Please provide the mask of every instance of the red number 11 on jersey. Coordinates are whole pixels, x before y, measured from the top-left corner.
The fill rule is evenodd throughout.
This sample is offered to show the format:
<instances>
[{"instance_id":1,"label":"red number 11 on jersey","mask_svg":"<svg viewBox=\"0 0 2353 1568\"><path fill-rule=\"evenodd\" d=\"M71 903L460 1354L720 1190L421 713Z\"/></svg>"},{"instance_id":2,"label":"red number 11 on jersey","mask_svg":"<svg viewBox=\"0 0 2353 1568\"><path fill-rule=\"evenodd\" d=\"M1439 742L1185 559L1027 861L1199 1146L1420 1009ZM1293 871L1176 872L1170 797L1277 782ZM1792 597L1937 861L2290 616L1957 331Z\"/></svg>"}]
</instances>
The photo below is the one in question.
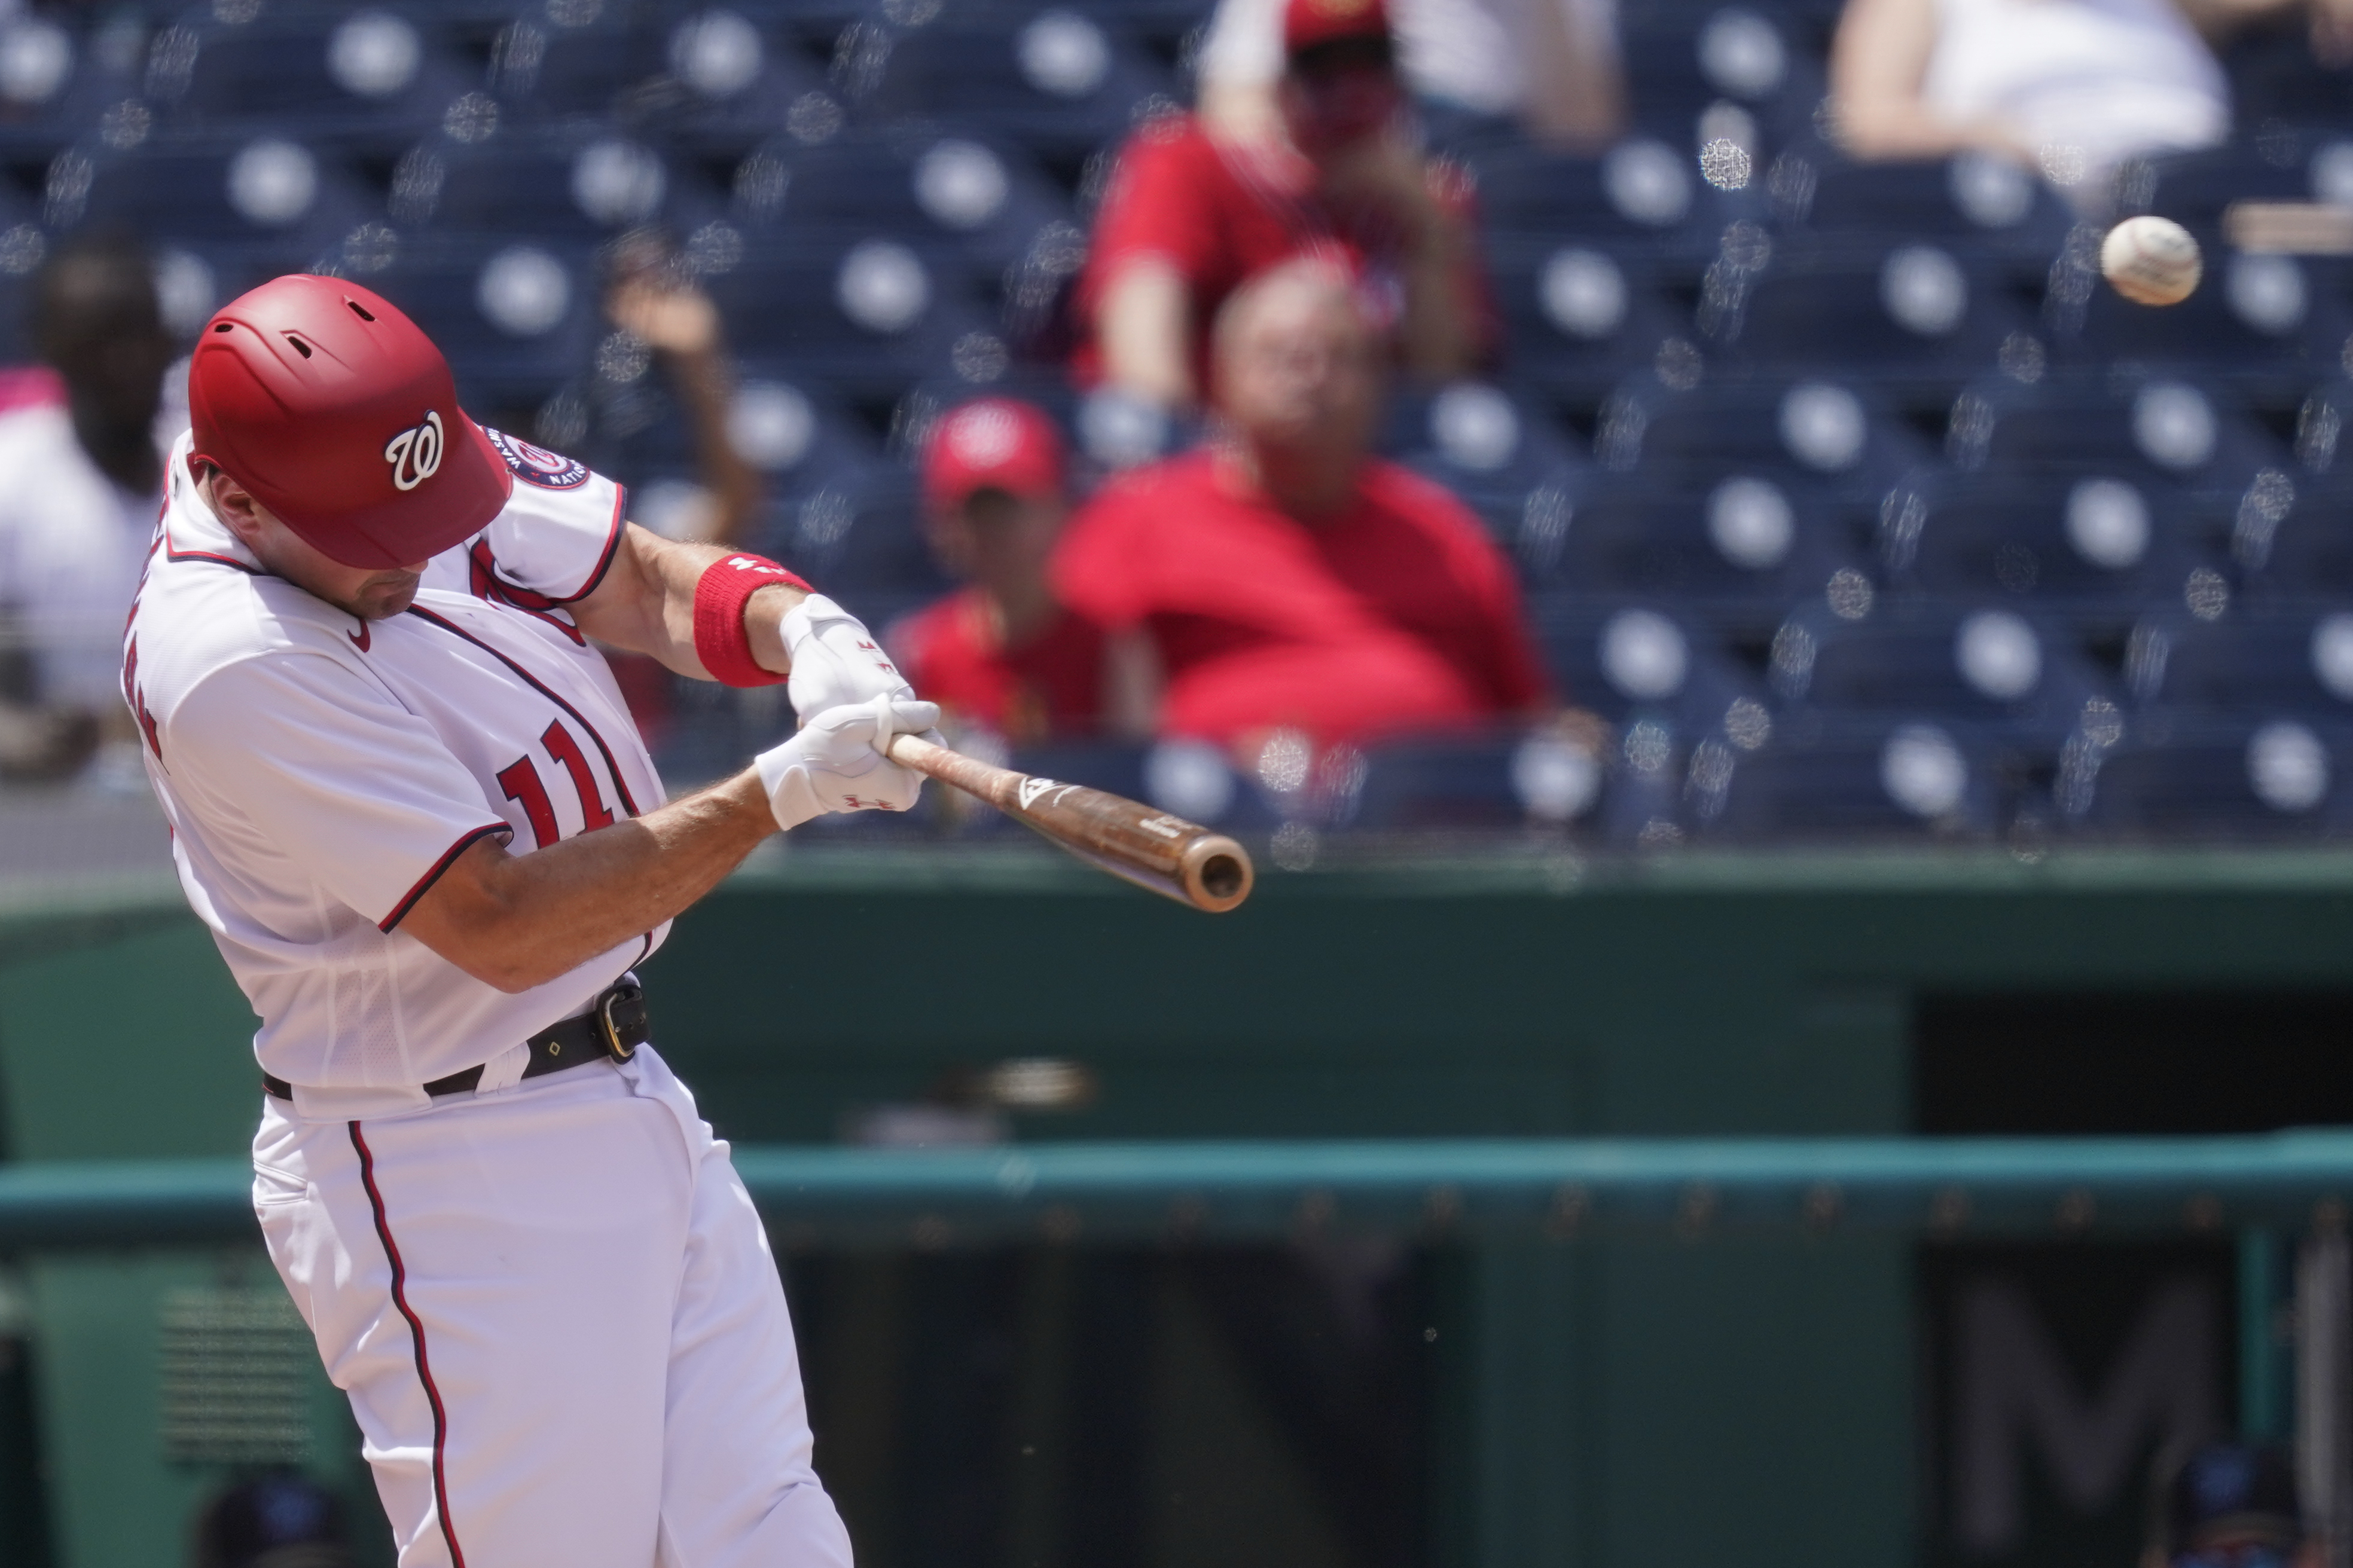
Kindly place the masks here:
<instances>
[{"instance_id":1,"label":"red number 11 on jersey","mask_svg":"<svg viewBox=\"0 0 2353 1568\"><path fill-rule=\"evenodd\" d=\"M613 824L613 813L604 805L593 772L577 741L558 720L551 722L541 742L566 772L582 807L585 832ZM496 775L508 798L522 804L538 847L546 847L560 837L552 803L533 759L527 753Z\"/></svg>"}]
</instances>

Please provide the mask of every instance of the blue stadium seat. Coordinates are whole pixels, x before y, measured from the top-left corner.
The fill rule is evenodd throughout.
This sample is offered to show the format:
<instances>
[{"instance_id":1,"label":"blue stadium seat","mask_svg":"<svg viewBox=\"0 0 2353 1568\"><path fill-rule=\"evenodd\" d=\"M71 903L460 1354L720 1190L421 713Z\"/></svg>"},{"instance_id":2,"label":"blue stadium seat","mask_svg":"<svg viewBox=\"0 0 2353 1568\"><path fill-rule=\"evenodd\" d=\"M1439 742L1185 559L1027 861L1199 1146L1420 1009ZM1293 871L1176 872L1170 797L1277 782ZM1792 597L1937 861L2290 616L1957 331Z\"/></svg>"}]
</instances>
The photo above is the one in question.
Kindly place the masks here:
<instances>
[{"instance_id":1,"label":"blue stadium seat","mask_svg":"<svg viewBox=\"0 0 2353 1568\"><path fill-rule=\"evenodd\" d=\"M1391 419L1408 464L1453 492L1481 515L1500 540L1524 537L1551 497L1573 489L1583 457L1538 408L1490 384L1461 381L1426 397L1409 394L1394 398Z\"/></svg>"},{"instance_id":2,"label":"blue stadium seat","mask_svg":"<svg viewBox=\"0 0 2353 1568\"><path fill-rule=\"evenodd\" d=\"M1929 243L1994 266L2009 279L2039 287L2075 219L2056 193L2029 169L1979 153L1926 163L1856 163L1815 140L1793 145L1777 159L1766 181L1779 226L1790 234L1810 236L1824 245L1876 245L1894 239Z\"/></svg>"},{"instance_id":3,"label":"blue stadium seat","mask_svg":"<svg viewBox=\"0 0 2353 1568\"><path fill-rule=\"evenodd\" d=\"M0 21L0 155L14 163L42 163L75 142L110 126L121 140L153 129L153 111L142 100L144 29L136 16L117 16L102 43L99 35L109 29L88 27L85 17L25 7Z\"/></svg>"},{"instance_id":4,"label":"blue stadium seat","mask_svg":"<svg viewBox=\"0 0 2353 1568\"><path fill-rule=\"evenodd\" d=\"M1875 505L1894 482L1931 457L1924 443L1872 389L1840 378L1758 375L1734 379L1706 378L1681 390L1644 374L1613 394L1604 407L1594 444L1596 458L1606 468L1673 487L1708 485L1738 473L1793 481L1820 491Z\"/></svg>"},{"instance_id":5,"label":"blue stadium seat","mask_svg":"<svg viewBox=\"0 0 2353 1568\"><path fill-rule=\"evenodd\" d=\"M327 11L269 14L239 23L218 20L209 12L193 13L151 44L145 93L170 124L250 135L266 132L355 155L388 155L438 128L453 102L480 85L479 72L462 61L434 23L381 9L357 9L340 16Z\"/></svg>"},{"instance_id":6,"label":"blue stadium seat","mask_svg":"<svg viewBox=\"0 0 2353 1568\"><path fill-rule=\"evenodd\" d=\"M1930 243L1908 240L1857 249L1782 244L1761 272L1713 303L1704 296L1700 321L1709 343L1741 362L1788 374L1812 373L1862 376L1900 394L1926 390L1933 402L1947 403L1965 384L1994 370L2016 334L2031 336L2034 323L1992 276L1960 252Z\"/></svg>"},{"instance_id":7,"label":"blue stadium seat","mask_svg":"<svg viewBox=\"0 0 2353 1568\"><path fill-rule=\"evenodd\" d=\"M2347 527L2348 492L2341 479L2328 483L2300 474L2293 485L2294 499L2276 513L2249 508L2235 519L2231 543L2250 595L2260 601L2298 602L2322 596L2341 598L2353 594L2353 530Z\"/></svg>"},{"instance_id":8,"label":"blue stadium seat","mask_svg":"<svg viewBox=\"0 0 2353 1568\"><path fill-rule=\"evenodd\" d=\"M2145 603L2179 603L2189 574L2202 567L2219 576L2221 561L2196 547L2196 504L2169 486L2151 486L2105 474L2069 475L2000 471L1940 475L1893 496L1881 513L1880 551L1891 583L1934 595L1978 600L2015 596L2041 605L2044 613L2096 612L2128 621Z\"/></svg>"},{"instance_id":9,"label":"blue stadium seat","mask_svg":"<svg viewBox=\"0 0 2353 1568\"><path fill-rule=\"evenodd\" d=\"M715 174L779 132L818 142L838 133L847 116L807 45L820 37L827 43L850 18L836 5L796 14L733 6L700 9L670 17L666 45L668 71L628 90L624 119L645 123L675 149L708 162Z\"/></svg>"},{"instance_id":10,"label":"blue stadium seat","mask_svg":"<svg viewBox=\"0 0 2353 1568\"><path fill-rule=\"evenodd\" d=\"M536 387L550 391L589 368L604 329L593 258L586 246L559 242L449 236L405 241L388 265L364 280L408 314L446 351L461 382L489 387Z\"/></svg>"},{"instance_id":11,"label":"blue stadium seat","mask_svg":"<svg viewBox=\"0 0 2353 1568\"><path fill-rule=\"evenodd\" d=\"M754 543L802 574L862 604L904 608L946 591L952 584L934 563L922 535L913 475L897 466L876 466L856 473L841 473L802 493L780 498L765 531Z\"/></svg>"},{"instance_id":12,"label":"blue stadium seat","mask_svg":"<svg viewBox=\"0 0 2353 1568\"><path fill-rule=\"evenodd\" d=\"M1738 841L1871 838L1967 840L1989 837L2005 818L2005 795L1997 758L1971 728L1943 718L1913 716L1839 721L1813 726L1784 726L1753 753L1720 743L1697 750L1687 770L1687 818L1703 837Z\"/></svg>"},{"instance_id":13,"label":"blue stadium seat","mask_svg":"<svg viewBox=\"0 0 2353 1568\"><path fill-rule=\"evenodd\" d=\"M2345 264L2339 259L2253 254L2220 249L2209 252L2205 275L2190 298L2171 308L2136 305L2105 286L2092 289L2080 330L2059 340L2065 353L2096 364L2120 361L2185 368L2204 382L2228 384L2246 390L2260 401L2288 401L2316 381L2339 374L2352 319L2348 319Z\"/></svg>"},{"instance_id":14,"label":"blue stadium seat","mask_svg":"<svg viewBox=\"0 0 2353 1568\"><path fill-rule=\"evenodd\" d=\"M86 142L59 153L48 164L43 200L43 218L53 229L90 226L129 230L154 242L177 240L242 246L273 258L276 270L301 269L361 224L380 216L376 205L350 171L331 156L275 134L247 139L195 138L153 141L124 152Z\"/></svg>"},{"instance_id":15,"label":"blue stadium seat","mask_svg":"<svg viewBox=\"0 0 2353 1568\"><path fill-rule=\"evenodd\" d=\"M1956 399L1947 441L1947 458L1960 468L2112 475L2151 488L2168 486L2237 499L2261 471L2286 468L2289 456L2225 389L2168 374L2121 370L2107 376L2048 376L2033 384L1991 377Z\"/></svg>"},{"instance_id":16,"label":"blue stadium seat","mask_svg":"<svg viewBox=\"0 0 2353 1568\"><path fill-rule=\"evenodd\" d=\"M1930 715L2006 734L2051 752L2088 721L2107 722L2118 710L2102 680L2059 626L2008 607L1915 602L1894 604L1848 620L1828 605L1809 606L1795 614L1774 637L1769 677L1774 692L1791 709L1889 718Z\"/></svg>"},{"instance_id":17,"label":"blue stadium seat","mask_svg":"<svg viewBox=\"0 0 2353 1568\"><path fill-rule=\"evenodd\" d=\"M585 4L524 5L516 7L491 49L486 87L504 104L528 118L611 117L640 105L642 94L665 92L670 82L671 26L684 17L663 7Z\"/></svg>"},{"instance_id":18,"label":"blue stadium seat","mask_svg":"<svg viewBox=\"0 0 2353 1568\"><path fill-rule=\"evenodd\" d=\"M1751 153L1772 149L1807 126L1822 93L1821 66L1775 7L1735 5L1698 18L1628 16L1620 26L1620 47L1636 125L1671 143L1694 147L1718 137L1743 142Z\"/></svg>"},{"instance_id":19,"label":"blue stadium seat","mask_svg":"<svg viewBox=\"0 0 2353 1568\"><path fill-rule=\"evenodd\" d=\"M760 472L771 495L790 500L829 484L858 482L886 461L878 440L855 415L817 386L800 385L786 369L754 363L740 365L727 433L737 454ZM655 477L693 478L701 467L695 435L659 369L631 365L638 374L619 387L603 374L583 377L575 387L586 419L577 453L597 469L639 483Z\"/></svg>"},{"instance_id":20,"label":"blue stadium seat","mask_svg":"<svg viewBox=\"0 0 2353 1568\"><path fill-rule=\"evenodd\" d=\"M1514 234L1496 236L1485 258L1504 331L1505 355L1514 377L1559 397L1589 404L1631 374L1651 365L1663 341L1694 336L1688 311L1656 284L1651 259L1638 250L1621 256L1572 233L1543 237Z\"/></svg>"},{"instance_id":21,"label":"blue stadium seat","mask_svg":"<svg viewBox=\"0 0 2353 1568\"><path fill-rule=\"evenodd\" d=\"M1072 163L1124 139L1134 124L1159 108L1181 108L1180 89L1165 69L1117 27L1069 10L1042 6L978 17L947 16L909 28L861 22L843 36L835 78L849 89L856 115L869 123L912 121L964 125L1031 148L1044 157Z\"/></svg>"},{"instance_id":22,"label":"blue stadium seat","mask_svg":"<svg viewBox=\"0 0 2353 1568\"><path fill-rule=\"evenodd\" d=\"M1516 741L1498 740L1393 743L1376 747L1367 753L1361 784L1354 793L1341 826L1372 832L1516 828L1524 824L1529 816L1513 779Z\"/></svg>"},{"instance_id":23,"label":"blue stadium seat","mask_svg":"<svg viewBox=\"0 0 2353 1568\"><path fill-rule=\"evenodd\" d=\"M1736 474L1705 489L1653 487L1638 482L1594 483L1562 498L1569 514L1554 521L1530 509L1515 542L1523 571L1533 590L1671 602L1723 631L1751 636L1770 633L1793 603L1822 595L1841 570L1863 580L1857 557L1838 524L1841 505L1810 487L1750 474Z\"/></svg>"},{"instance_id":24,"label":"blue stadium seat","mask_svg":"<svg viewBox=\"0 0 2353 1568\"><path fill-rule=\"evenodd\" d=\"M2325 142L2353 116L2353 71L2324 66L2316 58L2309 30L2301 16L2274 15L2254 26L2241 29L2218 51L2230 78L2232 100L2241 106L2257 106L2271 123L2264 128L2272 139L2284 132L2309 145L2312 141Z\"/></svg>"},{"instance_id":25,"label":"blue stadium seat","mask_svg":"<svg viewBox=\"0 0 2353 1568\"><path fill-rule=\"evenodd\" d=\"M894 399L913 381L950 374L960 353L1004 363L1007 354L1000 327L976 292L963 258L942 247L918 247L882 234L820 230L784 237L747 255L741 265L706 279L738 353L796 367L798 374L851 396Z\"/></svg>"},{"instance_id":26,"label":"blue stadium seat","mask_svg":"<svg viewBox=\"0 0 2353 1568\"><path fill-rule=\"evenodd\" d=\"M2129 204L2184 224L2211 252L2221 237L2221 215L2230 205L2242 201L2301 201L2314 199L2314 170L2307 166L2314 150L2291 132L2283 143L2259 136L2211 149L2156 156L2124 171L2120 181Z\"/></svg>"},{"instance_id":27,"label":"blue stadium seat","mask_svg":"<svg viewBox=\"0 0 2353 1568\"><path fill-rule=\"evenodd\" d=\"M2344 832L2353 795L2344 784L2353 754L2341 727L2266 716L2239 715L2169 724L2160 735L2143 723L2100 762L2080 819L2084 830L2115 837L2221 839L2307 838Z\"/></svg>"},{"instance_id":28,"label":"blue stadium seat","mask_svg":"<svg viewBox=\"0 0 2353 1568\"><path fill-rule=\"evenodd\" d=\"M733 212L756 245L775 232L813 226L897 234L913 241L963 251L993 272L1029 260L1041 247L1061 248L1046 261L1065 275L1076 272L1085 241L1058 188L1018 151L966 135L900 132L887 135L849 135L810 147L787 137L774 139L752 153L732 174Z\"/></svg>"},{"instance_id":29,"label":"blue stadium seat","mask_svg":"<svg viewBox=\"0 0 2353 1568\"><path fill-rule=\"evenodd\" d=\"M1546 600L1533 617L1540 647L1565 700L1621 724L1644 716L1661 721L1687 735L1707 734L1732 721L1736 729L1744 713L1764 713L1765 693L1725 651L1714 631L1667 600L1609 600L1598 597L1579 601Z\"/></svg>"},{"instance_id":30,"label":"blue stadium seat","mask_svg":"<svg viewBox=\"0 0 2353 1568\"><path fill-rule=\"evenodd\" d=\"M1654 138L1636 136L1595 159L1556 153L1519 142L1479 153L1472 160L1482 224L1494 236L1524 237L1533 242L1554 245L1573 235L1579 242L1607 246L1619 259L1647 257L1655 265L1692 278L1715 255L1725 223L1739 210L1721 193L1699 178L1692 154Z\"/></svg>"},{"instance_id":31,"label":"blue stadium seat","mask_svg":"<svg viewBox=\"0 0 2353 1568\"><path fill-rule=\"evenodd\" d=\"M2353 615L2343 610L2289 612L2202 620L2168 609L2153 615L2133 629L2125 674L2133 695L2143 706L2171 711L2193 710L2205 715L2265 714L2335 721L2353 719Z\"/></svg>"},{"instance_id":32,"label":"blue stadium seat","mask_svg":"<svg viewBox=\"0 0 2353 1568\"><path fill-rule=\"evenodd\" d=\"M499 134L475 145L440 136L418 144L403 156L394 173L388 213L396 226L589 241L635 226L659 220L674 232L685 234L719 216L723 204L694 170L664 156L655 146L606 129Z\"/></svg>"}]
</instances>

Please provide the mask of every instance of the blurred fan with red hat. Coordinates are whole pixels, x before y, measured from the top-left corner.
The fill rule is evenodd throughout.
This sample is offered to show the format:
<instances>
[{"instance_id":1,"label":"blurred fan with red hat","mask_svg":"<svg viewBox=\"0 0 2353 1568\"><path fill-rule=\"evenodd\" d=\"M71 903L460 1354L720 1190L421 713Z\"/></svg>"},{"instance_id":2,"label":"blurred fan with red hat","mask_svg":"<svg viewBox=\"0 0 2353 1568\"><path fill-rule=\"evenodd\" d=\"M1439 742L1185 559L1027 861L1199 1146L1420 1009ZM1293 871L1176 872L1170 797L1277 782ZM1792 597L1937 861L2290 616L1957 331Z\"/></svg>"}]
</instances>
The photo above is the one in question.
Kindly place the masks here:
<instances>
[{"instance_id":1,"label":"blurred fan with red hat","mask_svg":"<svg viewBox=\"0 0 2353 1568\"><path fill-rule=\"evenodd\" d=\"M1564 150L1587 151L1604 147L1623 132L1627 105L1614 0L1388 0L1399 77L1418 104L1432 140L1440 145L1522 133ZM1312 30L1322 8L1286 7L1285 0L1219 0L1198 59L1198 107L1203 120L1229 138L1281 138L1284 133L1278 96L1288 52L1298 46L1300 12L1308 12Z\"/></svg>"},{"instance_id":2,"label":"blurred fan with red hat","mask_svg":"<svg viewBox=\"0 0 2353 1568\"><path fill-rule=\"evenodd\" d=\"M1208 324L1226 298L1250 277L1299 255L1321 255L1348 266L1407 372L1432 382L1460 377L1480 364L1494 340L1492 307L1473 241L1469 178L1459 167L1419 150L1384 0L1286 0L1282 26L1286 63L1278 90L1281 135L1233 135L1194 114L1169 113L1142 126L1124 147L1103 198L1078 301L1086 340L1076 367L1080 377L1163 409L1189 410L1205 403Z\"/></svg>"},{"instance_id":3,"label":"blurred fan with red hat","mask_svg":"<svg viewBox=\"0 0 2353 1568\"><path fill-rule=\"evenodd\" d=\"M981 726L1016 742L1092 732L1103 720L1105 646L1101 628L1060 602L1048 581L1048 563L1071 510L1064 444L1050 416L1031 403L996 395L965 403L939 419L925 447L923 478L925 530L933 551L944 568L967 584L892 626L884 641L904 672L958 723Z\"/></svg>"}]
</instances>

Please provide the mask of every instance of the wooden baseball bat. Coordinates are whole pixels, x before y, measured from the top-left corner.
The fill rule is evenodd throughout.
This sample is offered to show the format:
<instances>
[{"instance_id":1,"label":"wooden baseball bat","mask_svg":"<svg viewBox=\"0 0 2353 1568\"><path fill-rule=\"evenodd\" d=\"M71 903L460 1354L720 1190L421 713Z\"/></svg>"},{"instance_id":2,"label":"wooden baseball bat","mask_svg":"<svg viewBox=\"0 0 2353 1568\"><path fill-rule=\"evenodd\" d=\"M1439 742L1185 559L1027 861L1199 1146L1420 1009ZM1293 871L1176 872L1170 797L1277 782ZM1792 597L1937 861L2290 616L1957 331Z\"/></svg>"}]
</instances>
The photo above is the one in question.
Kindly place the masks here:
<instances>
[{"instance_id":1,"label":"wooden baseball bat","mask_svg":"<svg viewBox=\"0 0 2353 1568\"><path fill-rule=\"evenodd\" d=\"M1082 859L1142 887L1208 912L1222 913L1242 903L1253 887L1254 870L1247 851L1233 838L1108 792L1031 776L979 761L911 734L893 735L886 752L892 760L979 797Z\"/></svg>"}]
</instances>

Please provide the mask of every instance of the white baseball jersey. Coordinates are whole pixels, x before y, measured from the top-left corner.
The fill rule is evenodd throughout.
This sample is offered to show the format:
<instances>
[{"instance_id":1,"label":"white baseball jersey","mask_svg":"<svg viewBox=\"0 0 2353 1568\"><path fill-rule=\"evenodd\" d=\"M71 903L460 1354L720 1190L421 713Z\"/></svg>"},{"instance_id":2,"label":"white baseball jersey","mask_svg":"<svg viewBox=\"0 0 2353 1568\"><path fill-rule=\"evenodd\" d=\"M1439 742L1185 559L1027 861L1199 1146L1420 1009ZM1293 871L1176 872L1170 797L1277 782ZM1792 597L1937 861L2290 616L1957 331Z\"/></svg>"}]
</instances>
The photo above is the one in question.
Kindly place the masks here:
<instances>
[{"instance_id":1,"label":"white baseball jersey","mask_svg":"<svg viewBox=\"0 0 2353 1568\"><path fill-rule=\"evenodd\" d=\"M622 488L572 461L492 432L515 478L510 502L479 536L433 560L413 609L364 623L265 571L216 518L187 472L185 435L168 461L165 506L125 635L122 686L144 737L149 777L171 825L179 879L261 1021L255 1049L264 1068L294 1085L324 1089L408 1089L490 1060L587 1004L667 935L667 924L518 995L477 981L401 930L401 920L463 850L491 836L519 854L661 805L664 790L603 657L575 628L561 606L591 592L611 563L623 529Z\"/></svg>"}]
</instances>

